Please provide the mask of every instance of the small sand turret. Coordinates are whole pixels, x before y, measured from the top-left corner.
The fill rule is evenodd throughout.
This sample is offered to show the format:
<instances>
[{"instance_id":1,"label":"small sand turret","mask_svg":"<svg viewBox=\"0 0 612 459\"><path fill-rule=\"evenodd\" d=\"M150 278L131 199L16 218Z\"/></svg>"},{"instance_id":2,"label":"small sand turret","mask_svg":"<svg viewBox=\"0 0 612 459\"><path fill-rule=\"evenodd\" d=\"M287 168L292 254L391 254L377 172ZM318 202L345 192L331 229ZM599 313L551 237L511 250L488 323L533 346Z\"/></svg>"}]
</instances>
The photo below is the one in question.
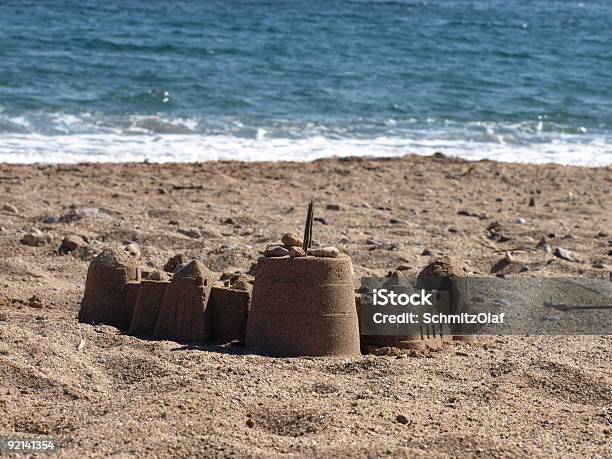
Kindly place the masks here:
<instances>
[{"instance_id":1,"label":"small sand turret","mask_svg":"<svg viewBox=\"0 0 612 459\"><path fill-rule=\"evenodd\" d=\"M212 340L225 343L237 340L240 343L244 345L247 322L251 300L252 290L252 285L244 281L239 281L229 287L213 287L211 293L209 305L211 315L212 331Z\"/></svg>"},{"instance_id":2,"label":"small sand turret","mask_svg":"<svg viewBox=\"0 0 612 459\"><path fill-rule=\"evenodd\" d=\"M449 313L456 314L464 312L469 313L470 309L469 305L470 301L470 297L469 284L466 278L470 274L470 270L463 264L447 256L443 256L433 261L423 268L418 276L416 287L428 290L448 291L449 301ZM463 332L468 330L469 325L461 325L452 328L453 340L457 340L469 342L473 341L474 337L469 335L461 336Z\"/></svg>"},{"instance_id":3,"label":"small sand turret","mask_svg":"<svg viewBox=\"0 0 612 459\"><path fill-rule=\"evenodd\" d=\"M347 255L336 258L307 257L260 258L257 267L252 302L247 324L246 345L259 353L275 356L351 356L360 354L359 330L355 302L351 260Z\"/></svg>"},{"instance_id":4,"label":"small sand turret","mask_svg":"<svg viewBox=\"0 0 612 459\"><path fill-rule=\"evenodd\" d=\"M134 287L140 280L140 271L133 259L123 250L117 247L105 250L92 261L88 270L84 296L79 314L79 322L94 324L104 324L114 326L123 329L127 329L131 322L133 303L130 298L134 296Z\"/></svg>"},{"instance_id":5,"label":"small sand turret","mask_svg":"<svg viewBox=\"0 0 612 459\"><path fill-rule=\"evenodd\" d=\"M171 282L167 289L161 310L155 328L154 337L158 339L166 339L189 342L204 342L209 340L211 335L207 305L214 279L214 274L199 261L193 260L175 273Z\"/></svg>"},{"instance_id":6,"label":"small sand turret","mask_svg":"<svg viewBox=\"0 0 612 459\"><path fill-rule=\"evenodd\" d=\"M167 289L170 284L170 276L162 272L154 272L141 282L136 301L129 332L130 335L146 338L152 337L154 333L156 324L165 298L165 294Z\"/></svg>"}]
</instances>

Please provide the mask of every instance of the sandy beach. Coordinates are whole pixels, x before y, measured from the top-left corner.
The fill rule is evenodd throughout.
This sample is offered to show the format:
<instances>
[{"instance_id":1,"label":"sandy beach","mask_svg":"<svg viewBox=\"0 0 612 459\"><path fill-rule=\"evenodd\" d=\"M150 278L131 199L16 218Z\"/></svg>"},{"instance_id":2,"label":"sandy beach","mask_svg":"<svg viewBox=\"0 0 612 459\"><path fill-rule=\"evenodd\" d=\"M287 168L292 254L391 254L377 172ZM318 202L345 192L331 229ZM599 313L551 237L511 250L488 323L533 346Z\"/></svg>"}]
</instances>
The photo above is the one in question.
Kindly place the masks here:
<instances>
[{"instance_id":1,"label":"sandy beach","mask_svg":"<svg viewBox=\"0 0 612 459\"><path fill-rule=\"evenodd\" d=\"M383 276L396 268L414 276L435 257L449 255L468 265L475 274L519 276L593 276L610 278L612 263L612 168L475 162L435 155L389 159L341 158L308 162L153 164L0 165L0 435L59 437L63 456L265 457L277 454L328 457L404 456L409 457L469 456L473 457L562 456L608 457L612 455L612 341L609 336L555 337L486 337L473 344L453 343L436 352L338 358L269 358L250 354L236 346L211 344L190 346L170 341L139 340L111 327L80 324L77 320L88 264L105 246L128 246L143 267L160 269L169 257L179 252L200 260L216 273L249 272L264 248L287 231L301 232L308 200L316 199L314 238L320 245L333 245L352 257L356 286L363 275ZM68 235L79 248L67 254L57 250ZM492 270L510 252L513 262ZM551 252L536 248L543 237Z\"/></svg>"}]
</instances>

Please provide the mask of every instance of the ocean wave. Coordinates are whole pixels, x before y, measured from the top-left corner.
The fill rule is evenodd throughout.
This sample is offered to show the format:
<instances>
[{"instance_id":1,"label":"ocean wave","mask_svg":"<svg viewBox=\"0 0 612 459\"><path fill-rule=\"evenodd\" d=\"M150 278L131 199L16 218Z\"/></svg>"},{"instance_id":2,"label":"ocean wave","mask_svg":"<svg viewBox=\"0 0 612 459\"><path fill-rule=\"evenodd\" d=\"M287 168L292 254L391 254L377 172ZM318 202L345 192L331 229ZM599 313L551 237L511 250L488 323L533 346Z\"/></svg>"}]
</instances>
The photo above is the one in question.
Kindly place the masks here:
<instances>
[{"instance_id":1,"label":"ocean wave","mask_svg":"<svg viewBox=\"0 0 612 459\"><path fill-rule=\"evenodd\" d=\"M391 157L409 154L429 155L437 152L472 160L487 159L508 162L551 163L591 166L612 165L612 141L604 138L593 138L587 141L582 137L568 135L555 138L548 142L519 144L495 141L480 141L434 137L422 135L418 138L380 136L369 138L331 138L323 136L313 136L300 138L270 137L264 128L252 138L239 137L232 135L169 134L78 134L68 135L0 134L0 162L13 163L137 162L198 162L212 160L271 161L307 161L328 157L365 156L380 157Z\"/></svg>"}]
</instances>

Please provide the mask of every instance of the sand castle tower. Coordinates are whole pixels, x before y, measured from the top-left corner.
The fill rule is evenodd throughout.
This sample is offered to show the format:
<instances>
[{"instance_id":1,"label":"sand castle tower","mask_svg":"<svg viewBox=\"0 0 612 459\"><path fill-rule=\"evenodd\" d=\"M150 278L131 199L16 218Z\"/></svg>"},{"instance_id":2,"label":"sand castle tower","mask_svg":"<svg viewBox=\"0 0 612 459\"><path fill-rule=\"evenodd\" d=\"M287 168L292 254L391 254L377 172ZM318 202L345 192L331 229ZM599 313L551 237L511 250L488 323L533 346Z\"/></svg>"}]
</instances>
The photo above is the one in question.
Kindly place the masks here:
<instances>
[{"instance_id":1,"label":"sand castle tower","mask_svg":"<svg viewBox=\"0 0 612 459\"><path fill-rule=\"evenodd\" d=\"M214 274L199 261L193 260L174 273L171 283L167 288L165 296L155 328L154 337L158 339L166 339L189 342L204 342L210 339L210 328L209 313L207 306L214 280Z\"/></svg>"},{"instance_id":2,"label":"sand castle tower","mask_svg":"<svg viewBox=\"0 0 612 459\"><path fill-rule=\"evenodd\" d=\"M470 312L470 294L469 283L467 279L470 271L467 267L455 260L447 256L443 256L433 261L423 268L418 276L416 287L428 290L435 290L448 292L448 304L449 308L448 313L452 314L456 314L464 312ZM453 340L458 340L470 342L474 339L472 335L461 336L461 334L470 330L469 325L452 326Z\"/></svg>"},{"instance_id":3,"label":"sand castle tower","mask_svg":"<svg viewBox=\"0 0 612 459\"><path fill-rule=\"evenodd\" d=\"M442 327L429 324L422 324L410 334L400 333L392 335L361 335L361 342L364 352L373 351L376 349L389 347L394 348L424 351L429 350L433 350L441 348L444 342L448 342L452 339L450 335L445 336L443 332ZM409 284L407 279L403 278L400 272L394 271L389 274L387 280L380 286L388 289L390 288L397 292L405 291L407 293L413 293L412 289L406 288ZM357 296L356 301L358 314L361 322L361 296ZM437 304L436 309L431 312L446 312L439 309Z\"/></svg>"},{"instance_id":4,"label":"sand castle tower","mask_svg":"<svg viewBox=\"0 0 612 459\"><path fill-rule=\"evenodd\" d=\"M352 265L349 257L340 254L337 248L329 247L311 250L314 204L311 200L308 209L303 240L292 233L285 233L281 239L283 246L267 247L266 256L259 258L257 266L252 301L247 323L246 346L259 353L275 356L347 356L360 355L359 325L355 303Z\"/></svg>"},{"instance_id":5,"label":"sand castle tower","mask_svg":"<svg viewBox=\"0 0 612 459\"><path fill-rule=\"evenodd\" d=\"M118 247L105 250L91 262L88 271L84 294L79 315L79 322L94 324L105 324L124 329L129 327L131 320L133 304L130 298L133 297L134 287L140 280L140 271L133 259L123 250Z\"/></svg>"},{"instance_id":6,"label":"sand castle tower","mask_svg":"<svg viewBox=\"0 0 612 459\"><path fill-rule=\"evenodd\" d=\"M355 302L351 260L347 255L334 258L322 258L306 256L292 258L288 257L276 258L263 257L258 260L252 302L247 324L246 345L259 353L276 356L351 356L360 354L359 330Z\"/></svg>"},{"instance_id":7,"label":"sand castle tower","mask_svg":"<svg viewBox=\"0 0 612 459\"><path fill-rule=\"evenodd\" d=\"M240 281L228 287L213 287L211 293L209 305L211 315L212 329L212 340L225 343L237 340L244 345L248 314L251 302L252 286L246 282Z\"/></svg>"},{"instance_id":8,"label":"sand castle tower","mask_svg":"<svg viewBox=\"0 0 612 459\"><path fill-rule=\"evenodd\" d=\"M170 275L160 272L154 272L141 282L137 297L130 327L128 333L133 336L148 338L152 337L155 330L155 326L161 310L167 289L170 284Z\"/></svg>"}]
</instances>

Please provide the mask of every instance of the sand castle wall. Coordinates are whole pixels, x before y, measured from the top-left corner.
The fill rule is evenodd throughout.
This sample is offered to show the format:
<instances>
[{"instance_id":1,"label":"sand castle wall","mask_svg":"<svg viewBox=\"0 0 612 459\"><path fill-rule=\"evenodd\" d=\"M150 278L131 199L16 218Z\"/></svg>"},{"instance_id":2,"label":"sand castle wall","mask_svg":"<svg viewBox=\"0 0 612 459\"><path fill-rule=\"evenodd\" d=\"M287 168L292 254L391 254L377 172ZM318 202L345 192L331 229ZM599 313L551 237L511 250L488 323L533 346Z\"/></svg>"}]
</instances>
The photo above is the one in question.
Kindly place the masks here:
<instances>
[{"instance_id":1,"label":"sand castle wall","mask_svg":"<svg viewBox=\"0 0 612 459\"><path fill-rule=\"evenodd\" d=\"M212 287L209 305L212 328L212 340L226 343L236 340L244 344L248 316L251 299L251 292L224 287Z\"/></svg>"},{"instance_id":2,"label":"sand castle wall","mask_svg":"<svg viewBox=\"0 0 612 459\"><path fill-rule=\"evenodd\" d=\"M165 339L189 342L202 342L209 341L211 336L209 313L207 306L215 276L202 264L194 260L176 273L167 289L160 313L156 323L154 335L155 339Z\"/></svg>"},{"instance_id":3,"label":"sand castle wall","mask_svg":"<svg viewBox=\"0 0 612 459\"><path fill-rule=\"evenodd\" d=\"M252 301L247 324L246 345L263 354L279 356L307 356L360 355L360 348L358 322L355 304L351 259L345 256L337 258L300 257L296 258L260 258L258 262Z\"/></svg>"},{"instance_id":4,"label":"sand castle wall","mask_svg":"<svg viewBox=\"0 0 612 459\"><path fill-rule=\"evenodd\" d=\"M155 327L161 310L167 289L170 284L170 281L145 280L141 282L136 301L131 323L129 330L130 335L146 338L152 337L155 331Z\"/></svg>"},{"instance_id":5,"label":"sand castle wall","mask_svg":"<svg viewBox=\"0 0 612 459\"><path fill-rule=\"evenodd\" d=\"M126 330L130 324L134 301L134 293L140 280L140 270L129 256L119 249L107 249L94 259L90 265L88 271L84 295L79 313L79 322L94 324L104 324L113 326ZM127 284L131 285L126 289Z\"/></svg>"}]
</instances>

